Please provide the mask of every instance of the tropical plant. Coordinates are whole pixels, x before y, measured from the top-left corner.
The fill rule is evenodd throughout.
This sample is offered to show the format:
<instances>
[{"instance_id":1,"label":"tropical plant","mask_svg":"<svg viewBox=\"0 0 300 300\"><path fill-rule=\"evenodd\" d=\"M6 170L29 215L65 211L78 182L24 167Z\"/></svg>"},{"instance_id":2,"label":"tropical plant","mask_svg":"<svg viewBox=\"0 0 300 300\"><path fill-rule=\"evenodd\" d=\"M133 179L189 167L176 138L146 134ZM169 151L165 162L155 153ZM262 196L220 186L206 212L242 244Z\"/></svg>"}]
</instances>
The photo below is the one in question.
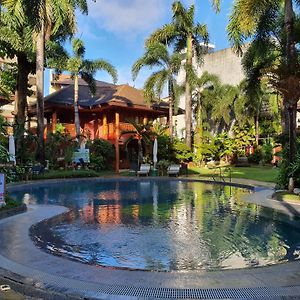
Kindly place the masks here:
<instances>
[{"instance_id":1,"label":"tropical plant","mask_svg":"<svg viewBox=\"0 0 300 300\"><path fill-rule=\"evenodd\" d=\"M151 74L151 75L146 81L144 87L144 92L145 96L149 101L154 102L159 101L164 88L166 86L168 87L169 109L169 126L170 138L172 142L173 136L173 114L174 106L177 102L177 95L176 91L177 89L175 76L177 75L181 66L182 56L178 53L169 54L167 45L158 42L154 42L151 44L146 45L146 50L144 55L135 62L132 68L133 79L135 80L138 74L143 67L148 67L152 69L153 67L157 67L160 69Z\"/></svg>"},{"instance_id":2,"label":"tropical plant","mask_svg":"<svg viewBox=\"0 0 300 300\"><path fill-rule=\"evenodd\" d=\"M190 77L195 77L195 72L192 60L194 56L199 64L203 55L206 51L208 40L208 34L206 26L195 22L195 8L193 4L189 8L185 8L180 1L174 1L172 7L173 15L173 19L171 23L166 25L152 33L146 43L148 45L155 42L160 42L174 45L175 52L185 51L185 56L184 65L186 77L185 80L185 100L186 144L190 149L192 145L192 103L191 96Z\"/></svg>"},{"instance_id":3,"label":"tropical plant","mask_svg":"<svg viewBox=\"0 0 300 300\"><path fill-rule=\"evenodd\" d=\"M75 17L75 9L79 8L83 13L87 13L87 0L68 0L56 1L52 0L48 1L44 0L31 1L15 0L3 0L2 3L15 18L20 27L23 28L25 24L29 24L29 31L28 33L31 37L34 32L36 43L36 75L37 97L37 120L38 126L37 130L39 143L39 152L38 150L39 158L43 163L45 154L44 143L44 103L43 99L44 95L43 91L44 83L45 40L49 40L50 36L60 31L67 35L72 35L75 31L76 26Z\"/></svg>"},{"instance_id":4,"label":"tropical plant","mask_svg":"<svg viewBox=\"0 0 300 300\"><path fill-rule=\"evenodd\" d=\"M11 69L12 73L8 74L8 78L3 78L4 82L7 79L10 85L6 93L7 97L11 97L15 93L16 109L16 117L15 121L24 129L25 119L25 109L27 104L28 86L28 77L29 73L33 73L35 67L34 58L35 58L31 33L31 28L27 21L21 24L17 20L16 16L12 13L2 11L0 21L0 56L5 59L16 59L16 64L12 62L6 64L6 72ZM21 141L17 139L17 153L21 146ZM17 66L17 70L15 71L15 65Z\"/></svg>"},{"instance_id":5,"label":"tropical plant","mask_svg":"<svg viewBox=\"0 0 300 300\"><path fill-rule=\"evenodd\" d=\"M86 81L92 94L95 94L96 90L96 86L94 77L96 72L99 70L105 70L112 77L114 82L118 81L117 80L117 73L114 67L109 63L103 59L91 60L84 59L85 49L83 42L79 39L76 38L72 40L73 52L73 57L69 58L65 63L60 65L60 70L65 70L71 72L71 75L74 79L74 119L76 131L76 137L79 138L81 134L80 131L80 124L78 108L78 92L79 86L78 82L79 76Z\"/></svg>"},{"instance_id":6,"label":"tropical plant","mask_svg":"<svg viewBox=\"0 0 300 300\"><path fill-rule=\"evenodd\" d=\"M174 143L173 147L174 149L176 160L180 162L181 163L187 163L191 161L193 157L193 154L188 146L184 143L178 140L175 140Z\"/></svg>"},{"instance_id":7,"label":"tropical plant","mask_svg":"<svg viewBox=\"0 0 300 300\"><path fill-rule=\"evenodd\" d=\"M115 157L115 153L113 145L109 142L105 140L101 139L95 139L94 141L90 142L89 141L88 147L90 150L90 157L91 167L93 168L97 171L111 169L112 167L112 163L111 163Z\"/></svg>"},{"instance_id":8,"label":"tropical plant","mask_svg":"<svg viewBox=\"0 0 300 300\"><path fill-rule=\"evenodd\" d=\"M297 103L300 97L299 80L300 80L299 55L299 34L297 34L299 26L299 19L296 15L294 9L294 5L299 6L299 1L287 0L278 0L268 1L260 0L256 1L248 0L235 0L228 28L229 38L239 53L242 53L242 45L251 39L243 60L243 64L246 71L246 75L252 86L259 85L260 80L267 78L272 85L283 97L284 108L287 112L288 120L288 126L286 132L289 132L289 162L293 161L295 156L296 142L296 119Z\"/></svg>"}]
</instances>

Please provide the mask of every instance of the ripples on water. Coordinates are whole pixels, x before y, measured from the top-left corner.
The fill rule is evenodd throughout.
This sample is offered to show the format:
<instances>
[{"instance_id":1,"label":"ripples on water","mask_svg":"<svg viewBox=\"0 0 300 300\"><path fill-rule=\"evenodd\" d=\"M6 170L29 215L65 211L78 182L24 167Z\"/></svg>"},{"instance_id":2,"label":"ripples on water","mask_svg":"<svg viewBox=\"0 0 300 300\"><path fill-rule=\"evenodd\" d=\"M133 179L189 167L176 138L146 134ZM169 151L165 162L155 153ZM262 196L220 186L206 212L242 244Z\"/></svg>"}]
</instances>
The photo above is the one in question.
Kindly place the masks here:
<instances>
[{"instance_id":1,"label":"ripples on water","mask_svg":"<svg viewBox=\"0 0 300 300\"><path fill-rule=\"evenodd\" d=\"M300 222L270 209L243 202L239 198L248 191L233 187L192 182L166 181L85 182L78 184L71 183L67 185L35 188L23 197L27 202L65 205L72 210L68 213L39 224L31 229L32 236L38 246L52 253L91 264L114 267L154 270L213 270L267 265L299 258L300 244Z\"/></svg>"}]
</instances>

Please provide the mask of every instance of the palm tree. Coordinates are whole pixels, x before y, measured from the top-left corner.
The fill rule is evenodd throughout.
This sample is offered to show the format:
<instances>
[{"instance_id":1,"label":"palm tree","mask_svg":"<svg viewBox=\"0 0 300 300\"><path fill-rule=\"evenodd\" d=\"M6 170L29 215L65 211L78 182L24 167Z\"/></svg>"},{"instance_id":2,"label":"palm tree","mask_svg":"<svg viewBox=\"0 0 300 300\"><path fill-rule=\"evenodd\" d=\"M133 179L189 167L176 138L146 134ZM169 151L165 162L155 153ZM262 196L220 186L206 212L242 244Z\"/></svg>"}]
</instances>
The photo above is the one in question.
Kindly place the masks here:
<instances>
[{"instance_id":1,"label":"palm tree","mask_svg":"<svg viewBox=\"0 0 300 300\"><path fill-rule=\"evenodd\" d=\"M178 73L181 65L181 55L177 53L170 54L167 46L163 44L158 42L151 43L146 48L145 54L139 59L135 62L132 68L133 79L135 80L138 74L143 67L147 67L151 68L156 67L160 68L159 70L151 74L151 75L146 81L144 87L144 93L147 99L152 102L160 99L163 89L167 84L168 88L169 108L169 127L170 139L172 142L173 136L173 114L174 106L176 99L176 81L175 77Z\"/></svg>"},{"instance_id":2,"label":"palm tree","mask_svg":"<svg viewBox=\"0 0 300 300\"><path fill-rule=\"evenodd\" d=\"M29 1L25 2L22 0L2 0L3 4L8 10L10 12L15 15L18 21L22 26L27 18L34 29L36 40L36 76L37 98L38 141L39 149L39 158L43 163L45 154L44 145L44 104L43 100L44 94L44 77L45 45L45 40L48 40L53 33L55 33L63 27L68 29L70 34L74 33L76 28L75 15L75 9L78 7L82 12L87 14L87 0L61 0L63 1L45 0Z\"/></svg>"},{"instance_id":3,"label":"palm tree","mask_svg":"<svg viewBox=\"0 0 300 300\"><path fill-rule=\"evenodd\" d=\"M220 80L217 75L209 74L206 70L200 77L196 77L192 82L190 82L193 92L192 97L193 95L193 103L195 107L196 124L195 133L195 144L201 144L203 140L203 126L204 118L207 114L206 110L207 106L205 102L207 94L205 93L207 89L211 90L216 88L216 87L221 85Z\"/></svg>"},{"instance_id":4,"label":"palm tree","mask_svg":"<svg viewBox=\"0 0 300 300\"><path fill-rule=\"evenodd\" d=\"M208 34L206 26L195 22L195 8L193 4L189 8L185 8L180 1L175 1L172 6L173 14L173 19L171 24L167 24L153 33L152 34L147 41L147 45L156 42L173 44L176 52L185 51L185 64L184 62L186 76L185 85L185 111L186 133L186 145L191 149L192 110L191 91L189 80L189 77L194 76L193 57L197 58L197 61L200 62L202 57L206 50L205 46L208 42Z\"/></svg>"},{"instance_id":5,"label":"palm tree","mask_svg":"<svg viewBox=\"0 0 300 300\"><path fill-rule=\"evenodd\" d=\"M2 50L0 56L4 58L10 57L11 58L16 58L17 64L17 70L15 100L16 105L15 109L16 113L16 123L24 129L25 117L25 110L27 101L28 85L28 77L29 73L34 71L35 66L34 59L35 56L33 47L32 38L30 34L31 30L29 23L25 23L21 27L14 15L8 12L1 12L0 27L0 46ZM21 147L20 144L17 140L17 148Z\"/></svg>"},{"instance_id":6,"label":"palm tree","mask_svg":"<svg viewBox=\"0 0 300 300\"><path fill-rule=\"evenodd\" d=\"M252 81L252 84L258 85L260 80L265 77L269 79L269 81L282 96L285 108L288 112L289 152L289 162L294 161L296 146L296 119L297 103L300 97L299 80L300 80L299 55L296 45L299 41L299 37L296 32L299 22L295 15L293 5L299 5L299 1L287 0L274 0L270 1L260 0L255 1L247 0L235 0L228 28L229 37L233 45L239 53L242 53L242 46L246 39L252 38L252 41L244 56L243 62L247 77Z\"/></svg>"},{"instance_id":7,"label":"palm tree","mask_svg":"<svg viewBox=\"0 0 300 300\"><path fill-rule=\"evenodd\" d=\"M74 79L74 120L76 131L76 137L79 138L80 136L80 124L78 108L78 88L79 90L78 80L79 76L88 83L88 85L93 95L96 91L96 86L94 77L96 72L99 70L104 70L112 76L114 82L118 81L117 80L117 72L115 68L109 63L103 59L91 60L84 59L85 49L83 42L79 39L76 38L72 40L73 52L74 56L68 59L65 66L61 66L61 69L69 71Z\"/></svg>"}]
</instances>

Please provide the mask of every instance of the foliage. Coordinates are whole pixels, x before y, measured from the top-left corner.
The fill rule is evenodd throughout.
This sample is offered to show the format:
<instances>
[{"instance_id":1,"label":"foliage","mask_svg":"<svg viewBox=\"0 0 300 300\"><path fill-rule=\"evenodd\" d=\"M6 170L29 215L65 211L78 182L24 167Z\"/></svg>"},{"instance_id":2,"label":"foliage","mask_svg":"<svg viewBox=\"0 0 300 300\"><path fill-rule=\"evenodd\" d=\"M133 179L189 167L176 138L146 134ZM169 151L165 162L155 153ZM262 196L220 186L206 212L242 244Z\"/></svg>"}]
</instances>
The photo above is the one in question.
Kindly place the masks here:
<instances>
[{"instance_id":1,"label":"foliage","mask_svg":"<svg viewBox=\"0 0 300 300\"><path fill-rule=\"evenodd\" d=\"M0 207L0 211L2 211L13 208L17 207L21 205L21 202L16 200L17 199L12 198L8 193L5 193L5 203L6 205L2 207Z\"/></svg>"},{"instance_id":2,"label":"foliage","mask_svg":"<svg viewBox=\"0 0 300 300\"><path fill-rule=\"evenodd\" d=\"M170 141L169 136L165 135L160 135L162 136L157 136L158 148L158 154L157 152L158 161L164 160L171 161L175 161L176 157L175 158L175 153L173 148L173 144Z\"/></svg>"},{"instance_id":3,"label":"foliage","mask_svg":"<svg viewBox=\"0 0 300 300\"><path fill-rule=\"evenodd\" d=\"M289 163L288 156L289 151L287 147L284 147L280 154L282 158L279 164L279 172L277 180L277 186L282 189L284 189L288 187L289 178L292 177L294 178L296 187L300 187L300 138L298 138L297 141L297 152L295 158L295 160L291 163Z\"/></svg>"},{"instance_id":4,"label":"foliage","mask_svg":"<svg viewBox=\"0 0 300 300\"><path fill-rule=\"evenodd\" d=\"M184 143L180 141L176 140L175 139L173 147L175 152L175 156L178 161L181 162L188 162L192 160L193 156L193 154L188 146Z\"/></svg>"},{"instance_id":5,"label":"foliage","mask_svg":"<svg viewBox=\"0 0 300 300\"><path fill-rule=\"evenodd\" d=\"M248 161L249 163L258 164L260 163L263 157L263 155L262 150L260 146L256 146L255 148L254 146L254 152L252 154L248 155Z\"/></svg>"},{"instance_id":6,"label":"foliage","mask_svg":"<svg viewBox=\"0 0 300 300\"><path fill-rule=\"evenodd\" d=\"M71 137L68 133L55 132L57 133L49 133L46 140L45 147L45 158L50 161L49 162L52 167L57 168L59 167L59 158L62 157L64 158L64 163L69 166L72 162L72 156L74 151L76 147L76 143Z\"/></svg>"},{"instance_id":7,"label":"foliage","mask_svg":"<svg viewBox=\"0 0 300 300\"><path fill-rule=\"evenodd\" d=\"M103 172L99 173L94 170L89 170L81 169L79 170L51 170L40 175L37 175L33 176L33 179L46 179L65 178L78 178L93 177L97 177L103 175L112 175L112 173L110 172Z\"/></svg>"},{"instance_id":8,"label":"foliage","mask_svg":"<svg viewBox=\"0 0 300 300\"><path fill-rule=\"evenodd\" d=\"M254 139L254 127L247 124L243 127L235 126L233 129L234 135L235 133L234 139L235 143L234 144L235 149L238 156L245 156L246 154L246 152L245 151L247 146L251 145Z\"/></svg>"},{"instance_id":9,"label":"foliage","mask_svg":"<svg viewBox=\"0 0 300 300\"><path fill-rule=\"evenodd\" d=\"M262 148L263 158L264 162L268 164L270 164L273 158L273 145L271 143L267 142L268 143L263 144Z\"/></svg>"},{"instance_id":10,"label":"foliage","mask_svg":"<svg viewBox=\"0 0 300 300\"><path fill-rule=\"evenodd\" d=\"M161 175L166 175L168 167L172 164L171 163L169 160L162 159L164 160L160 160L158 161L156 166L158 170L163 174Z\"/></svg>"},{"instance_id":11,"label":"foliage","mask_svg":"<svg viewBox=\"0 0 300 300\"><path fill-rule=\"evenodd\" d=\"M115 152L114 148L111 143L105 140L101 139L95 139L94 141L90 142L89 142L88 146L90 150L90 157L91 167L95 169L97 171L103 170L107 170L112 168L112 162L115 157Z\"/></svg>"}]
</instances>

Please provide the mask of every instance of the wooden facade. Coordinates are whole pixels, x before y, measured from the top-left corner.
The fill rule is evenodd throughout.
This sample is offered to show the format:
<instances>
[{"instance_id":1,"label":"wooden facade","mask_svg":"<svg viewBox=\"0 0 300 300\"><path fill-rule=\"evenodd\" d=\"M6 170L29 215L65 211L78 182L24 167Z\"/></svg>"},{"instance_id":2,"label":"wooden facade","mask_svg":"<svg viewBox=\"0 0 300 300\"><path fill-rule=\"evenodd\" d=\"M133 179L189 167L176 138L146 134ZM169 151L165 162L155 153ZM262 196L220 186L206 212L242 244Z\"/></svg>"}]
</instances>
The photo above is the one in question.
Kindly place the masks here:
<instances>
[{"instance_id":1,"label":"wooden facade","mask_svg":"<svg viewBox=\"0 0 300 300\"><path fill-rule=\"evenodd\" d=\"M81 131L83 135L92 140L100 138L108 141L114 145L116 153L115 167L116 173L121 168L130 168L131 160L128 156L127 141L134 139L134 134L128 134L127 131L134 131L134 126L127 121L133 119L136 123L145 124L158 118L168 116L168 106L166 102L159 105L149 105L145 100L141 91L134 88L128 85L115 85L98 82L96 94L92 96L89 91L88 87L81 79L79 89L79 115ZM45 116L47 123L45 130L45 138L48 132L55 132L56 125L59 123L63 125L72 137L76 137L74 121L74 108L73 104L74 86L70 83L63 85L62 83L60 89L46 97L45 98ZM36 109L34 105L29 110L32 116L36 114ZM133 140L132 147L136 147ZM136 151L136 149L131 149L131 151Z\"/></svg>"}]
</instances>

